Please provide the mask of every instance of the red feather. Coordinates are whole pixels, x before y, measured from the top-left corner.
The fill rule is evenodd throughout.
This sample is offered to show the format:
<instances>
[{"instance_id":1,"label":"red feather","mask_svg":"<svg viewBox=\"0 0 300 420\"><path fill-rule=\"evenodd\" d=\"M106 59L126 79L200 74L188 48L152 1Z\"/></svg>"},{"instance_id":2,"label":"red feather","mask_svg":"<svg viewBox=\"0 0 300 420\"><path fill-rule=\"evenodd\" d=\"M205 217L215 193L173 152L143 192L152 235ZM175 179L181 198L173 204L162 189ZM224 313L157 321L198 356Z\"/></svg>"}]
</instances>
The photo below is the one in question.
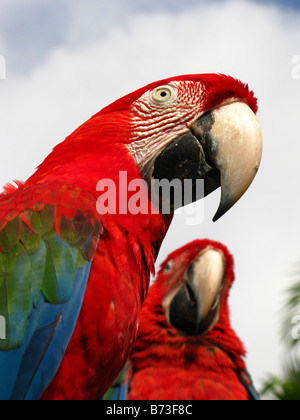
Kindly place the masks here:
<instances>
[{"instance_id":1,"label":"red feather","mask_svg":"<svg viewBox=\"0 0 300 420\"><path fill-rule=\"evenodd\" d=\"M226 100L235 98L244 100L250 107L254 113L257 113L258 108L256 99L253 91L250 91L248 85L243 83L236 79L222 74L193 74L191 75L187 75L168 78L152 83L121 98L101 110L95 117L102 115L106 115L112 112L119 112L128 110L131 104L147 91L174 81L191 81L203 83L207 100L203 107L207 110L213 109Z\"/></svg>"}]
</instances>

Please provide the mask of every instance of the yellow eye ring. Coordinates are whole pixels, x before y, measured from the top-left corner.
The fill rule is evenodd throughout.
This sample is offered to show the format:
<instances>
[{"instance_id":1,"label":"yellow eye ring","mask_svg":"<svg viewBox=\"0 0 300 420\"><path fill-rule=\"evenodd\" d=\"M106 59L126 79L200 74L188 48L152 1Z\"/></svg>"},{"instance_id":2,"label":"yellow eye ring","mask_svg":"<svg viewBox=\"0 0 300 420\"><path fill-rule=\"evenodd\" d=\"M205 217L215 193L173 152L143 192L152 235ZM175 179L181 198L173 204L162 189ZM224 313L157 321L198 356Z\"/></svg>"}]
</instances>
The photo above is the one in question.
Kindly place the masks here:
<instances>
[{"instance_id":1,"label":"yellow eye ring","mask_svg":"<svg viewBox=\"0 0 300 420\"><path fill-rule=\"evenodd\" d=\"M161 87L163 88L158 88L154 93L154 98L155 100L160 102L164 102L168 100L169 100L172 95L172 91L167 87Z\"/></svg>"}]
</instances>

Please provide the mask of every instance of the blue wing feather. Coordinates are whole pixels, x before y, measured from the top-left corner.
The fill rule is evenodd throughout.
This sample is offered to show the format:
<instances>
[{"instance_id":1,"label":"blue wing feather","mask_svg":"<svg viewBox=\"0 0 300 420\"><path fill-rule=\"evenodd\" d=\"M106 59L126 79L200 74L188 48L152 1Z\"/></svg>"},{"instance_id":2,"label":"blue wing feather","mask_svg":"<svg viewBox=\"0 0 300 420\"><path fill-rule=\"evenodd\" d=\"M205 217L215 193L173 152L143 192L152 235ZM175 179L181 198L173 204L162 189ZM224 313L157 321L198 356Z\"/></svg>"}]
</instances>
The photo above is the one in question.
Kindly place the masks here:
<instances>
[{"instance_id":1,"label":"blue wing feather","mask_svg":"<svg viewBox=\"0 0 300 420\"><path fill-rule=\"evenodd\" d=\"M255 401L260 401L260 397L253 385L252 384L248 386L247 389L249 397L250 400Z\"/></svg>"},{"instance_id":2,"label":"blue wing feather","mask_svg":"<svg viewBox=\"0 0 300 420\"><path fill-rule=\"evenodd\" d=\"M239 373L239 379L241 383L245 388L247 391L249 398L249 400L258 401L260 400L260 397L253 384L250 374L245 370Z\"/></svg>"},{"instance_id":3,"label":"blue wing feather","mask_svg":"<svg viewBox=\"0 0 300 420\"><path fill-rule=\"evenodd\" d=\"M29 326L29 341L26 345L26 351L25 351L20 364L19 371L10 399L16 400L20 400L24 399L33 400L39 399L45 389L49 384L53 378L60 364L75 327L77 319L79 315L90 270L91 263L87 263L85 267L76 270L73 293L69 301L62 305L54 305L44 301L41 297L37 307L32 316Z\"/></svg>"},{"instance_id":4,"label":"blue wing feather","mask_svg":"<svg viewBox=\"0 0 300 420\"><path fill-rule=\"evenodd\" d=\"M115 391L112 397L112 400L117 400L122 401L127 400L128 392L128 388L126 384L125 383L121 383L115 390Z\"/></svg>"}]
</instances>

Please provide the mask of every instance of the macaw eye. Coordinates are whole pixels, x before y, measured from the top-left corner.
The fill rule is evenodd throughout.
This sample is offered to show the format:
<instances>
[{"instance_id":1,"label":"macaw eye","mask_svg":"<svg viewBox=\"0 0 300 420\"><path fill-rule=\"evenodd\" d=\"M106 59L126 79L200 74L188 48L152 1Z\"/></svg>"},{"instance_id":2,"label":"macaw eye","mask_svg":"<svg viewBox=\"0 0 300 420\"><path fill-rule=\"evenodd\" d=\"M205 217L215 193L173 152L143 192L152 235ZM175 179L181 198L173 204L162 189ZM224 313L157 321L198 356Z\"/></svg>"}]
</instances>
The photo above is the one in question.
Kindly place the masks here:
<instances>
[{"instance_id":1,"label":"macaw eye","mask_svg":"<svg viewBox=\"0 0 300 420\"><path fill-rule=\"evenodd\" d=\"M168 274L167 273L171 272L172 268L173 268L173 264L172 261L168 261L170 262L167 262L166 266L165 264L164 273Z\"/></svg>"},{"instance_id":2,"label":"macaw eye","mask_svg":"<svg viewBox=\"0 0 300 420\"><path fill-rule=\"evenodd\" d=\"M170 88L166 87L161 87L163 88L158 88L158 89L154 91L154 98L156 101L163 102L167 101L172 96L172 92Z\"/></svg>"}]
</instances>

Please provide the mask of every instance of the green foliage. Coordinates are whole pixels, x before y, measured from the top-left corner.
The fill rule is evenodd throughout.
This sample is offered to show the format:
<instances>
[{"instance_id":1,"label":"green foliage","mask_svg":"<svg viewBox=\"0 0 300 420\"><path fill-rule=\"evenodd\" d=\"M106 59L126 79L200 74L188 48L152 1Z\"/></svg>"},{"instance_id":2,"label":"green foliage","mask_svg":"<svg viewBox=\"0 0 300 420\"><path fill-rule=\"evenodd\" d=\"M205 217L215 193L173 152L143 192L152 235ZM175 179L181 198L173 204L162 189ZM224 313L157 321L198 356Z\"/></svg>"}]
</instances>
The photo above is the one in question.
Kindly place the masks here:
<instances>
[{"instance_id":1,"label":"green foliage","mask_svg":"<svg viewBox=\"0 0 300 420\"><path fill-rule=\"evenodd\" d=\"M281 400L286 401L290 401L294 400L296 401L300 400L300 370L289 368L285 373L283 379L272 375L271 374L265 383L262 392L263 395L269 396L273 399ZM300 359L299 361L299 367L300 365Z\"/></svg>"},{"instance_id":2,"label":"green foliage","mask_svg":"<svg viewBox=\"0 0 300 420\"><path fill-rule=\"evenodd\" d=\"M286 350L282 377L277 377L273 375L269 375L265 382L261 394L272 399L283 400L283 401L290 400L300 400L300 339L295 339L292 334L292 331L295 326L293 323L293 319L296 315L300 315L300 272L297 271L293 276L293 285L287 289L286 293L285 302L282 309L282 324L281 333L282 341Z\"/></svg>"}]
</instances>

